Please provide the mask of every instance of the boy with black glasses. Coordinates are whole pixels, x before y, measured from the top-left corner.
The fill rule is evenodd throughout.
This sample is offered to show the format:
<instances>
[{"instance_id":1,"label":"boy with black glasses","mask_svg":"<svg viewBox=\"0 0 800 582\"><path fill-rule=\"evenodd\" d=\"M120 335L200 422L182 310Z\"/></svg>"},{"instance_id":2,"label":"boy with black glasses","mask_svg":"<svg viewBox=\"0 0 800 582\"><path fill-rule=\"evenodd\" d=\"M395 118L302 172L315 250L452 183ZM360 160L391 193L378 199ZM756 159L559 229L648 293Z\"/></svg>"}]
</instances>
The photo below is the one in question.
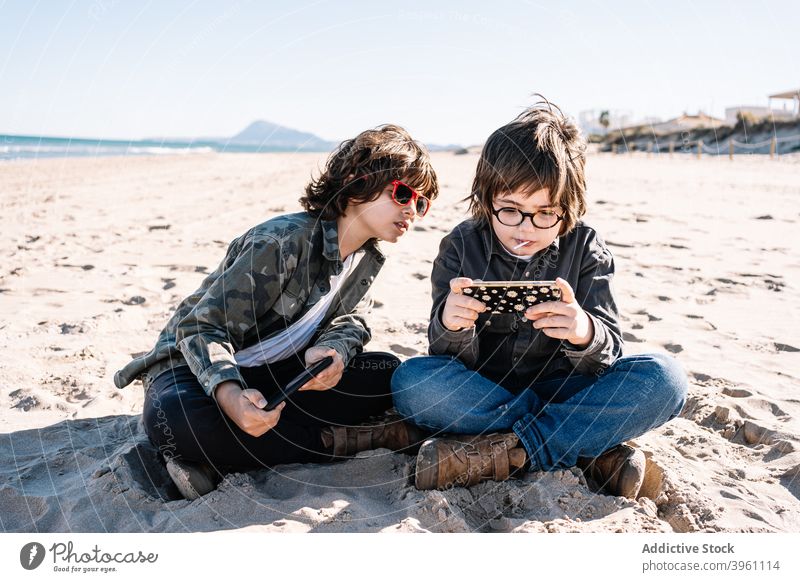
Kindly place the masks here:
<instances>
[{"instance_id":1,"label":"boy with black glasses","mask_svg":"<svg viewBox=\"0 0 800 582\"><path fill-rule=\"evenodd\" d=\"M133 360L115 375L115 384L121 388L142 377L146 395L142 421L150 439L166 459L169 474L184 497L192 500L214 489L222 473L290 462L323 462L350 456L360 451L380 447L402 450L419 443L421 432L396 417L363 426L362 422L391 408L390 377L400 361L391 354L362 352L371 335L363 315L370 287L385 261L376 241L396 242L417 218L425 215L439 191L428 153L399 126L385 125L344 142L332 153L321 176L310 183L300 201L306 211L269 219L232 241L219 267L203 281L199 288L179 304L150 352ZM307 367L329 356L333 361L286 401L271 409L267 401Z\"/></svg>"},{"instance_id":2,"label":"boy with black glasses","mask_svg":"<svg viewBox=\"0 0 800 582\"><path fill-rule=\"evenodd\" d=\"M622 444L679 415L686 398L687 380L678 362L664 354L642 354L625 357L612 285L615 260L597 232L579 219L585 212L585 143L578 130L557 108L546 102L538 104L489 136L478 163L470 200L471 219L461 223L443 239L432 270L433 306L428 331L431 355L410 359L400 366L391 380L396 410L422 428L454 434L426 441L418 453L415 486L424 489L471 485L487 479L504 480L520 469L545 470L577 465L609 493L635 499L644 479L645 458L641 450ZM461 291L476 281L554 281L561 299L542 302L516 312L490 312L479 298Z\"/></svg>"}]
</instances>

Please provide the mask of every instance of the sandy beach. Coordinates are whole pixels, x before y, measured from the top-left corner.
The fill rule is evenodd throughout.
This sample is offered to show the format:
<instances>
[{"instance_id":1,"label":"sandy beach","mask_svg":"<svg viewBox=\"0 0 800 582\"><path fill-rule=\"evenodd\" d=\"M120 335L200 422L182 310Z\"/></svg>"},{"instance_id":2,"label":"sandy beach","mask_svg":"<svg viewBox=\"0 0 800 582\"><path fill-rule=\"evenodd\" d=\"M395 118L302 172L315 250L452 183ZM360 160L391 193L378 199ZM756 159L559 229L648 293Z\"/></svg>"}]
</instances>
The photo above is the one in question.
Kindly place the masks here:
<instances>
[{"instance_id":1,"label":"sandy beach","mask_svg":"<svg viewBox=\"0 0 800 582\"><path fill-rule=\"evenodd\" d=\"M690 380L689 400L681 417L635 441L649 459L643 496L635 501L592 493L577 469L525 475L524 479L440 492L419 492L411 484L415 458L381 449L332 465L286 465L228 476L217 490L193 503L180 498L140 426L143 394L139 381L123 390L114 388L112 374L135 354L149 350L174 306L217 266L230 240L264 219L301 209L297 201L311 173L325 160L322 154L197 154L191 155L10 161L0 164L0 208L3 220L0 254L0 523L5 532L173 532L227 530L348 532L449 531L800 532L800 264L797 251L800 185L800 157L705 158L592 155L588 160L589 210L585 220L601 232L617 259L616 292L628 354L665 350L684 365ZM382 245L389 259L374 287L375 307L369 320L375 336L368 349L392 351L402 358L427 353L426 325L430 307L430 271L440 238L465 217L464 196L469 190L477 155L433 154L443 192L428 216L396 245Z\"/></svg>"}]
</instances>

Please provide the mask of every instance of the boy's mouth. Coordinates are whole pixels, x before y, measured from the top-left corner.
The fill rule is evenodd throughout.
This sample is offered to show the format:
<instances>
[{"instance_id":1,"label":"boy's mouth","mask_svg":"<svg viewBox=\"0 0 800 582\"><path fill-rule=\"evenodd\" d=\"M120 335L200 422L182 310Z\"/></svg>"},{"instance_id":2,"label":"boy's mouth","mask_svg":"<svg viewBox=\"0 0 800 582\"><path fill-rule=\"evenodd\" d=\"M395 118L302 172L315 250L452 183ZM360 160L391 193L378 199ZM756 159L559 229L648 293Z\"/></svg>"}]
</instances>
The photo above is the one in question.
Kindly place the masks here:
<instances>
[{"instance_id":1,"label":"boy's mouth","mask_svg":"<svg viewBox=\"0 0 800 582\"><path fill-rule=\"evenodd\" d=\"M513 250L517 250L521 248L523 248L535 242L531 240L521 239L514 238L515 246L511 249Z\"/></svg>"}]
</instances>

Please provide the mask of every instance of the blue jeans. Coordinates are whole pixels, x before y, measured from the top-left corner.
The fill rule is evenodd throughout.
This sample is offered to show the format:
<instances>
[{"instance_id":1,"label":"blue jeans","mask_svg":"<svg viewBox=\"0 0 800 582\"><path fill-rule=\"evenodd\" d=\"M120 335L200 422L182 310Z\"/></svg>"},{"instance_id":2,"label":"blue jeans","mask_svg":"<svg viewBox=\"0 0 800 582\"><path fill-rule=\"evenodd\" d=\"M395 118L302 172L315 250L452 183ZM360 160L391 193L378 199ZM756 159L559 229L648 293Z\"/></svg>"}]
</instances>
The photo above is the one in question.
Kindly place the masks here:
<instances>
[{"instance_id":1,"label":"blue jeans","mask_svg":"<svg viewBox=\"0 0 800 582\"><path fill-rule=\"evenodd\" d=\"M409 420L422 427L447 433L478 434L514 431L528 454L531 470L546 470L575 466L578 457L597 457L606 450L663 424L680 414L686 399L687 377L680 364L670 356L654 353L621 357L600 376L590 377L574 373L533 382L516 395L467 367L458 359L450 356L426 356L409 359L396 370L392 378L392 393L396 409Z\"/></svg>"}]
</instances>

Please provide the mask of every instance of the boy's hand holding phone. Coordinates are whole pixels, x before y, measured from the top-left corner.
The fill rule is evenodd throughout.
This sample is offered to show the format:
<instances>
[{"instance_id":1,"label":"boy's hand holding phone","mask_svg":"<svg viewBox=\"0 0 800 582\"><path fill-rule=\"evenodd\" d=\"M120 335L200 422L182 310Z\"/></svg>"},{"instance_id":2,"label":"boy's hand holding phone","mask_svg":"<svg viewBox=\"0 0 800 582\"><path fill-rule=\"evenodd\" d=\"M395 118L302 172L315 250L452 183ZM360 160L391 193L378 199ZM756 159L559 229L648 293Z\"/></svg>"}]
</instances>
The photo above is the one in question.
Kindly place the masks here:
<instances>
[{"instance_id":1,"label":"boy's hand holding phone","mask_svg":"<svg viewBox=\"0 0 800 582\"><path fill-rule=\"evenodd\" d=\"M450 284L451 291L446 300L442 315L442 323L449 331L459 331L474 327L479 314L486 310L486 305L478 300L467 296L462 293L462 289L475 283L472 279L463 277L451 279Z\"/></svg>"},{"instance_id":2,"label":"boy's hand holding phone","mask_svg":"<svg viewBox=\"0 0 800 582\"><path fill-rule=\"evenodd\" d=\"M311 367L311 365L327 356L331 356L334 362L299 389L300 391L311 390L323 391L335 387L340 381L342 377L344 369L343 360L341 356L335 349L324 346L314 346L305 351L304 355L306 367Z\"/></svg>"},{"instance_id":3,"label":"boy's hand holding phone","mask_svg":"<svg viewBox=\"0 0 800 582\"><path fill-rule=\"evenodd\" d=\"M254 437L259 437L276 426L280 418L281 412L285 406L285 402L278 405L274 410L268 411L262 410L268 403L260 391L253 389L243 390L240 384L234 381L226 381L216 387L215 394L217 402L225 414L244 432Z\"/></svg>"},{"instance_id":4,"label":"boy's hand holding phone","mask_svg":"<svg viewBox=\"0 0 800 582\"><path fill-rule=\"evenodd\" d=\"M549 337L565 340L581 348L588 346L594 335L594 328L591 319L576 301L574 292L570 285L563 278L557 278L556 283L561 290L562 296L561 301L550 301L536 305L526 310L525 317L533 322L534 328L540 329Z\"/></svg>"},{"instance_id":5,"label":"boy's hand holding phone","mask_svg":"<svg viewBox=\"0 0 800 582\"><path fill-rule=\"evenodd\" d=\"M285 407L286 402L281 402L271 410L264 409L269 404L261 391L254 389L243 389L239 383L234 381L225 381L215 388L215 397L220 407L223 411L238 427L251 436L258 437L264 434L276 426L280 418L281 412ZM343 373L344 367L342 359L336 350L326 347L320 346L311 348L305 352L305 359L307 368L329 355L334 361L298 390L326 390L338 384Z\"/></svg>"}]
</instances>

